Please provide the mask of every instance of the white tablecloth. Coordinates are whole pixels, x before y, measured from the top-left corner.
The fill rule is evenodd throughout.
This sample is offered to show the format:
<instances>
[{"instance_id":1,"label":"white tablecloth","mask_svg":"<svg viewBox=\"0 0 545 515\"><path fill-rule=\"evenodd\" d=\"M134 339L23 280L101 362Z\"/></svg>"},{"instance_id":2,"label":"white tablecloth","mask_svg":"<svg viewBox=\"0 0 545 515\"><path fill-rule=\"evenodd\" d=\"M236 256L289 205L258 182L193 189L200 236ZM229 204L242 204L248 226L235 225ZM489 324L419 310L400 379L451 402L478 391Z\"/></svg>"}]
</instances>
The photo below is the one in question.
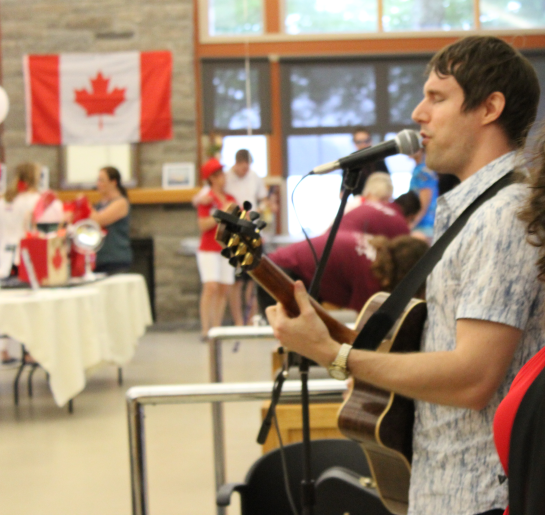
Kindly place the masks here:
<instances>
[{"instance_id":1,"label":"white tablecloth","mask_svg":"<svg viewBox=\"0 0 545 515\"><path fill-rule=\"evenodd\" d=\"M86 373L104 362L122 365L128 362L134 354L139 338L144 334L146 327L152 323L148 294L144 278L137 274L123 274L110 277L86 286L52 289L41 289L35 292L27 290L0 290L0 333L7 334L23 343L34 358L50 375L50 386L55 401L60 407L84 389L86 380Z\"/></svg>"}]
</instances>

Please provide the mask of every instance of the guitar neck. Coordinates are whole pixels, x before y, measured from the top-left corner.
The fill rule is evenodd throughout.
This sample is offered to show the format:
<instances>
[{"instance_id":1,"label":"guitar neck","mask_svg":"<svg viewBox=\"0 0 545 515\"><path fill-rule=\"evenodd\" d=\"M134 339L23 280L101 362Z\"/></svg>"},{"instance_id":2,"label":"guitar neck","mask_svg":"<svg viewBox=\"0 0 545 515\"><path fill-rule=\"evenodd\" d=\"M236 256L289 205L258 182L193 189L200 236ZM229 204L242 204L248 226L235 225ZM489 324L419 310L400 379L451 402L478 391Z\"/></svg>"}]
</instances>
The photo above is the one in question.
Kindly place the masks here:
<instances>
[{"instance_id":1,"label":"guitar neck","mask_svg":"<svg viewBox=\"0 0 545 515\"><path fill-rule=\"evenodd\" d=\"M249 272L249 275L273 297L276 301L281 303L290 317L297 317L300 312L296 301L294 297L294 281L266 256L262 256L259 264L256 268ZM314 299L310 300L318 315L326 325L332 338L339 343L353 343L357 333L335 319Z\"/></svg>"}]
</instances>

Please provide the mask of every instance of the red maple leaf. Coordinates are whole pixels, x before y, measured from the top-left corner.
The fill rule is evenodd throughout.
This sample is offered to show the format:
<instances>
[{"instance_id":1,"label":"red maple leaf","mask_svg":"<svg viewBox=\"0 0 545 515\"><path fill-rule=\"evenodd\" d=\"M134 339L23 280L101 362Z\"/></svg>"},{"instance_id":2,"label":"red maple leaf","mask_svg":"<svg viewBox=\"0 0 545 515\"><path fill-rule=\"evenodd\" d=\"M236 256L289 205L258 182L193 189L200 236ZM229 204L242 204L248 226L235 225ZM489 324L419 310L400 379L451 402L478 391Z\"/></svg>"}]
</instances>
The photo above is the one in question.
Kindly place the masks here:
<instances>
[{"instance_id":1,"label":"red maple leaf","mask_svg":"<svg viewBox=\"0 0 545 515\"><path fill-rule=\"evenodd\" d=\"M115 88L108 93L108 86L110 79L103 76L100 70L94 79L90 79L93 91L89 92L85 89L75 90L75 102L81 105L86 111L88 116L99 115L99 128L102 129L102 115L114 115L117 107L126 100L125 97L126 88Z\"/></svg>"},{"instance_id":2,"label":"red maple leaf","mask_svg":"<svg viewBox=\"0 0 545 515\"><path fill-rule=\"evenodd\" d=\"M55 269L59 270L63 263L63 258L59 248L57 247L55 251L55 253L52 259L52 263Z\"/></svg>"}]
</instances>

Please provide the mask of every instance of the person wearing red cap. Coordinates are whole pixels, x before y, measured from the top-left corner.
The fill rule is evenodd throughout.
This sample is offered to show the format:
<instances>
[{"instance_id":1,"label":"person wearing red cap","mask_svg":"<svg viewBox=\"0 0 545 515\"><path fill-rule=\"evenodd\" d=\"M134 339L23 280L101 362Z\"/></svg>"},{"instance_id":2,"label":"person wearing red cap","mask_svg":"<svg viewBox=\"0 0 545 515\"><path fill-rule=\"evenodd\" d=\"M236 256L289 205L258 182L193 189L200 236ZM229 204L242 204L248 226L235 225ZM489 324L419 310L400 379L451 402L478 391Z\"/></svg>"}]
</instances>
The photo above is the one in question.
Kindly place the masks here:
<instances>
[{"instance_id":1,"label":"person wearing red cap","mask_svg":"<svg viewBox=\"0 0 545 515\"><path fill-rule=\"evenodd\" d=\"M228 291L234 282L234 269L225 258L221 257L221 246L215 240L216 227L217 223L212 215L215 209L226 209L229 204L236 203L235 198L225 192L225 175L223 171L223 166L216 158L211 158L201 167L201 176L209 184L210 188L207 194L209 198L207 203L198 205L198 225L201 232L201 240L197 256L197 261L199 272L203 285L200 302L200 311L202 338L204 342L207 338L208 330L212 327L221 326L225 309Z\"/></svg>"}]
</instances>

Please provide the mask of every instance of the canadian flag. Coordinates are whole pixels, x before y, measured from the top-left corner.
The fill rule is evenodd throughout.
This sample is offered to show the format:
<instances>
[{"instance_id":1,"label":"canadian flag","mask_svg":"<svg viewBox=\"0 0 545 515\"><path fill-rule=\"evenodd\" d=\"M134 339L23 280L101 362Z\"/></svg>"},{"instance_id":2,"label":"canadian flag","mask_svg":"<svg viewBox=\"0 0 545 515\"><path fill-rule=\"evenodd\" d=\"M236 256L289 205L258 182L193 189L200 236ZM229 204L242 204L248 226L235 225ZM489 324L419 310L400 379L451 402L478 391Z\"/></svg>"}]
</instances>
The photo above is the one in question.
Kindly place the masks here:
<instances>
[{"instance_id":1,"label":"canadian flag","mask_svg":"<svg viewBox=\"0 0 545 515\"><path fill-rule=\"evenodd\" d=\"M27 143L32 144L107 144L164 140L172 138L171 89L172 59L169 51L151 52L128 52L93 54L24 55L24 70L27 123Z\"/></svg>"}]
</instances>

